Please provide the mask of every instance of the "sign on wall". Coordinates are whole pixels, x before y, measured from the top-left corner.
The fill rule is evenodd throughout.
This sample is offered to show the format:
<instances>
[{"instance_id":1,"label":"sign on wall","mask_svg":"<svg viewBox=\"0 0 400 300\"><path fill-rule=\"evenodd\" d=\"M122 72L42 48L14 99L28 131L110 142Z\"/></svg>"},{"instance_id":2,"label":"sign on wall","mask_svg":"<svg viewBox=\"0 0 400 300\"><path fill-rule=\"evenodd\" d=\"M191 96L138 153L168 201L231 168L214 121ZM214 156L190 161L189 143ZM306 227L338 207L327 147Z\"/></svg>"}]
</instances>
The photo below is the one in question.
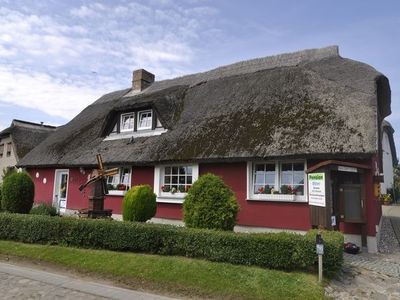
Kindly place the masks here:
<instances>
[{"instance_id":1,"label":"sign on wall","mask_svg":"<svg viewBox=\"0 0 400 300\"><path fill-rule=\"evenodd\" d=\"M326 206L325 187L325 174L323 173L311 173L309 174L308 175L308 195L309 205L324 207Z\"/></svg>"}]
</instances>

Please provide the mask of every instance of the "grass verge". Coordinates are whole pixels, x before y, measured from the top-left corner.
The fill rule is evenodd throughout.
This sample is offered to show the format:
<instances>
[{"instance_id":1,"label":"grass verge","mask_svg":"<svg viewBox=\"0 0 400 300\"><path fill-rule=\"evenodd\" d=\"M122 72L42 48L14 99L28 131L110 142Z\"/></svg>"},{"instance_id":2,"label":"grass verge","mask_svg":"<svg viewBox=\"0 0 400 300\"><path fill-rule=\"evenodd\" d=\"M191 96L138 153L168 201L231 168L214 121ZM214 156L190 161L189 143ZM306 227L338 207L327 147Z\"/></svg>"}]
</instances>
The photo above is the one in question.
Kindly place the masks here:
<instances>
[{"instance_id":1,"label":"grass verge","mask_svg":"<svg viewBox=\"0 0 400 300\"><path fill-rule=\"evenodd\" d=\"M315 275L301 272L286 272L253 267L211 262L203 260L178 257L169 257L154 255L116 252L101 250L90 250L58 246L26 244L8 241L0 241L0 254L24 258L35 261L39 260L45 262L68 268L75 271L88 273L128 285L133 289L143 289L166 294L187 297L199 297L233 299L320 299L324 298L323 287L318 284Z\"/></svg>"}]
</instances>

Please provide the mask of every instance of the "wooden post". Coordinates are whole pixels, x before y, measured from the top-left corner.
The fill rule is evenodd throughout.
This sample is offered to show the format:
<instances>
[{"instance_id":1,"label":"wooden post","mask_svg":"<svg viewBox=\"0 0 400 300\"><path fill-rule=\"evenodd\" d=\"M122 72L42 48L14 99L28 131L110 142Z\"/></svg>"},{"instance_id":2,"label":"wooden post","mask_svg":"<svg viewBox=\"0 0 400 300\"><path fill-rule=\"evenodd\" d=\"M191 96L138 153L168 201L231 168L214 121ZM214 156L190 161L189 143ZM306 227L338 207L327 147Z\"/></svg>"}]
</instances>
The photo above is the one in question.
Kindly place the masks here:
<instances>
[{"instance_id":1,"label":"wooden post","mask_svg":"<svg viewBox=\"0 0 400 300\"><path fill-rule=\"evenodd\" d=\"M318 255L318 263L319 283L322 283L323 273L323 260L322 255Z\"/></svg>"}]
</instances>

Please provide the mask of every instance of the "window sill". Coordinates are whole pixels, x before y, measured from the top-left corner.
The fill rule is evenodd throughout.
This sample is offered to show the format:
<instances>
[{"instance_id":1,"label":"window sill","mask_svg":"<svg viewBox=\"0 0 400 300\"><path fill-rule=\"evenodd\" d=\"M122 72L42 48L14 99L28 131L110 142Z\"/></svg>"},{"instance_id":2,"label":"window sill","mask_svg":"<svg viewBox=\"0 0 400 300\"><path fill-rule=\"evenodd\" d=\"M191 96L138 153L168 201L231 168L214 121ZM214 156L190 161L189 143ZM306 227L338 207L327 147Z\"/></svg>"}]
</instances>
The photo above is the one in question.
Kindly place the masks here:
<instances>
[{"instance_id":1,"label":"window sill","mask_svg":"<svg viewBox=\"0 0 400 300\"><path fill-rule=\"evenodd\" d=\"M162 196L158 196L156 200L157 203L165 203L178 204L182 204L184 201L184 196L182 197L171 196L167 196L161 195Z\"/></svg>"},{"instance_id":2,"label":"window sill","mask_svg":"<svg viewBox=\"0 0 400 300\"><path fill-rule=\"evenodd\" d=\"M108 194L105 196L124 196L126 192L127 191L113 190L109 190Z\"/></svg>"},{"instance_id":3,"label":"window sill","mask_svg":"<svg viewBox=\"0 0 400 300\"><path fill-rule=\"evenodd\" d=\"M109 141L113 140L126 139L143 137L156 136L160 135L166 132L167 132L167 130L163 128L157 128L154 130L150 129L148 130L128 131L122 131L119 133L112 133L103 140L105 141Z\"/></svg>"},{"instance_id":4,"label":"window sill","mask_svg":"<svg viewBox=\"0 0 400 300\"><path fill-rule=\"evenodd\" d=\"M307 203L307 197L304 195L295 195L275 194L264 194L262 195L252 195L251 194L250 199L246 199L249 201L262 201L281 202L290 202L303 203Z\"/></svg>"}]
</instances>

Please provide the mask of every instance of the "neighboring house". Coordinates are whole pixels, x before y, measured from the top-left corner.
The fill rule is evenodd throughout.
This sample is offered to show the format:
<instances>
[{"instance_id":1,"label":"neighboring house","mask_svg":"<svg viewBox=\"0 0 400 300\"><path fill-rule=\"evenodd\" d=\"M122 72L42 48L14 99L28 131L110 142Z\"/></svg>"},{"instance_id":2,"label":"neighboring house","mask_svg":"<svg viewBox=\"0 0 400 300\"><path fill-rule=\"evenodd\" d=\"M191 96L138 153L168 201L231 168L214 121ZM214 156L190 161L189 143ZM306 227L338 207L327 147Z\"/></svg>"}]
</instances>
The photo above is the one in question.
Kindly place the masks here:
<instances>
[{"instance_id":1,"label":"neighboring house","mask_svg":"<svg viewBox=\"0 0 400 300\"><path fill-rule=\"evenodd\" d=\"M322 226L343 231L346 238L368 247L369 252L377 252L377 238L381 216L381 209L376 188L382 180L382 121L390 112L390 89L388 79L369 65L339 56L336 46L250 60L218 68L207 72L154 82L154 75L144 70L134 71L132 88L104 95L33 150L20 162L20 166L26 167L34 179L36 188L35 201L53 203L66 213L88 207L87 192L79 192L78 187L87 180L96 163L95 154L100 153L108 167L120 167L120 173L108 179L110 191L105 200L105 207L113 210L114 216L121 214L122 195L132 185L150 184L157 196L157 212L155 221L181 224L182 206L186 192L199 176L206 173L218 174L234 192L240 206L236 231L267 231L288 230L302 233L313 227ZM308 195L309 184L313 191L318 183L321 189L315 194ZM306 173L314 173L312 179L308 182Z\"/></svg>"},{"instance_id":2,"label":"neighboring house","mask_svg":"<svg viewBox=\"0 0 400 300\"><path fill-rule=\"evenodd\" d=\"M382 126L383 130L382 143L382 155L384 180L381 184L381 193L388 193L390 189L393 189L394 179L394 167L398 164L398 160L396 152L394 138L393 139L394 134L394 130L389 122L383 120Z\"/></svg>"},{"instance_id":3,"label":"neighboring house","mask_svg":"<svg viewBox=\"0 0 400 300\"><path fill-rule=\"evenodd\" d=\"M48 135L54 131L56 127L47 125L28 122L20 120L13 120L9 127L0 132L0 183L2 180L3 170L9 168L15 167L20 159L22 158L37 145L49 136Z\"/></svg>"}]
</instances>

